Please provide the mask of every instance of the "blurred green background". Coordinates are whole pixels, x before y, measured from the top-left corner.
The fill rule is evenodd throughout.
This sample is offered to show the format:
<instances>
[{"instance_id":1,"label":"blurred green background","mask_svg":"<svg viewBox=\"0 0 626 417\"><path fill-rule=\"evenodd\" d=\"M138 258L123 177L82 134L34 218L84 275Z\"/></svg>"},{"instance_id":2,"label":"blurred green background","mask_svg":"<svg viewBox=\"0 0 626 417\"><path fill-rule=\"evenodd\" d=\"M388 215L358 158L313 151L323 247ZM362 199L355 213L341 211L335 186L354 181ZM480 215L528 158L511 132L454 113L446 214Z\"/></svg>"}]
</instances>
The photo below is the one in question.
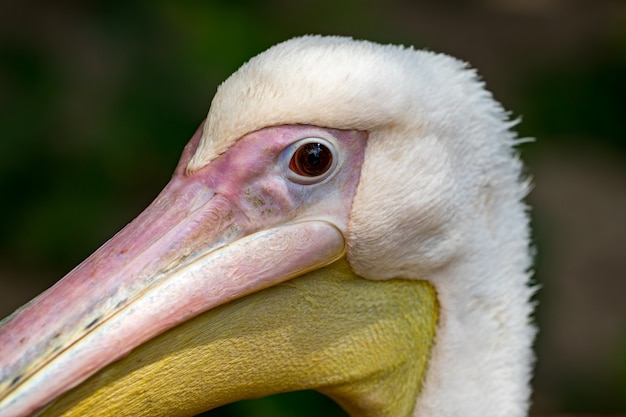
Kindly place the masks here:
<instances>
[{"instance_id":1,"label":"blurred green background","mask_svg":"<svg viewBox=\"0 0 626 417\"><path fill-rule=\"evenodd\" d=\"M454 55L476 66L497 98L516 116L521 115L520 135L538 139L521 148L536 187L530 197L537 250L537 280L542 286L537 317L540 328L533 414L561 412L626 412L626 2L619 0L455 0L249 1L66 1L0 0L0 293L0 318L57 280L143 209L167 182L182 149L206 113L217 85L246 60L273 44L293 36L310 33L349 35L377 41L409 44ZM235 404L206 414L213 416L345 415L332 402L315 393L298 393Z\"/></svg>"}]
</instances>

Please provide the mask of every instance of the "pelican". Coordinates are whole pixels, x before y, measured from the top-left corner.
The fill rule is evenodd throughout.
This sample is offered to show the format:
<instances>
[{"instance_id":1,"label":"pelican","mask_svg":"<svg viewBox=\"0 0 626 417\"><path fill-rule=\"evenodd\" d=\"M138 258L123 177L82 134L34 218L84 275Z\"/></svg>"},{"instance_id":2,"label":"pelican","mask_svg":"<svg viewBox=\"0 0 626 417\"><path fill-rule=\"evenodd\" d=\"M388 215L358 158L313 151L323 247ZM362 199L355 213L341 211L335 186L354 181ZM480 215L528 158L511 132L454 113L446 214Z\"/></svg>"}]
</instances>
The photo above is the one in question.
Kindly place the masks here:
<instances>
[{"instance_id":1,"label":"pelican","mask_svg":"<svg viewBox=\"0 0 626 417\"><path fill-rule=\"evenodd\" d=\"M415 416L516 417L526 415L529 403L533 340L528 217L523 200L529 188L514 146L518 141L508 116L468 65L446 55L340 37L305 36L282 42L250 60L218 87L208 114L184 150L170 182L145 211L55 285L3 321L0 333L0 416L187 416L238 400L312 388L332 398L352 416Z\"/></svg>"}]
</instances>

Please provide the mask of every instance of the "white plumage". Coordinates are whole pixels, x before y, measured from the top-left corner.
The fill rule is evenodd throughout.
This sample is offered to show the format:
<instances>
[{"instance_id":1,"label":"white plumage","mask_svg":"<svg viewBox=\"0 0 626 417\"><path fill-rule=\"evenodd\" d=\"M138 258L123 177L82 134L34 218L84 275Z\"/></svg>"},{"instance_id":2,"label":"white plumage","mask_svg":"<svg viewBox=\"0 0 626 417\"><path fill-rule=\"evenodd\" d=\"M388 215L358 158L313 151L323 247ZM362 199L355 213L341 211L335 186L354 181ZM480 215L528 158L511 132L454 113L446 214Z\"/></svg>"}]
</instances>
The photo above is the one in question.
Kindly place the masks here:
<instances>
[{"instance_id":1,"label":"white plumage","mask_svg":"<svg viewBox=\"0 0 626 417\"><path fill-rule=\"evenodd\" d=\"M365 160L348 230L348 259L355 272L369 279L409 278L430 280L436 287L441 308L440 325L422 396L416 404L415 416L525 416L529 403L533 337L535 332L530 323L531 304L529 234L526 208L522 201L529 187L520 176L522 164L512 147L517 143L506 113L466 64L446 55L340 37L306 36L281 43L249 61L220 86L211 105L201 143L187 169L193 171L215 158L245 133L273 125L302 124L367 131L369 136Z\"/></svg>"}]
</instances>

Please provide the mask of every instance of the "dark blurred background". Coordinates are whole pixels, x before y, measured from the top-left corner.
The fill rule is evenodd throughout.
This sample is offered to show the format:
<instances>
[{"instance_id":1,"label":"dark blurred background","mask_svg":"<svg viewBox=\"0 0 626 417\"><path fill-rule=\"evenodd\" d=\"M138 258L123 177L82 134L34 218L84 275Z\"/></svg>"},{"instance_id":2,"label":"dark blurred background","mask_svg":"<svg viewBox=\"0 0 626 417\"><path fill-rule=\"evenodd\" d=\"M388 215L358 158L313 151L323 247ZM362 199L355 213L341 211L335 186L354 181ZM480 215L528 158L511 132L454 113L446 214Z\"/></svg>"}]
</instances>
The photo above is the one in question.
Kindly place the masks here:
<instances>
[{"instance_id":1,"label":"dark blurred background","mask_svg":"<svg viewBox=\"0 0 626 417\"><path fill-rule=\"evenodd\" d=\"M455 0L403 1L399 0L251 1L68 1L0 0L0 313L1 318L57 280L143 209L167 182L182 149L206 113L217 85L246 60L273 44L296 35L312 33L349 35L381 42L409 44L455 55L477 67L498 100L523 120L519 135L538 139L520 149L536 186L531 196L537 260L536 279L542 286L536 318L541 329L536 345L538 358L533 409L534 414L573 412L626 413L626 2L621 0ZM213 412L212 416L344 415L329 400L311 393L298 393L232 405Z\"/></svg>"}]
</instances>

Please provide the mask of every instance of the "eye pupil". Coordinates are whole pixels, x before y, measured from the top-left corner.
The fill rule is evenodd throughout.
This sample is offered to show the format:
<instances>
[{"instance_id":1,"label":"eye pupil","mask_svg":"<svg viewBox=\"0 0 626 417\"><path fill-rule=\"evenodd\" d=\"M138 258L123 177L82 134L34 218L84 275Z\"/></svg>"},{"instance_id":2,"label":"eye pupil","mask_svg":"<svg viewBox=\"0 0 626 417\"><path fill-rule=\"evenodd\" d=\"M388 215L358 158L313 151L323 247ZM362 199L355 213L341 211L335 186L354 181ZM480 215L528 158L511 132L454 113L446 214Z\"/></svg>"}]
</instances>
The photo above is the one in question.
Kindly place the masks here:
<instances>
[{"instance_id":1,"label":"eye pupil","mask_svg":"<svg viewBox=\"0 0 626 417\"><path fill-rule=\"evenodd\" d=\"M320 143L310 142L299 147L294 154L289 165L290 169L297 174L308 177L315 177L324 174L331 167L333 160L332 152L324 145Z\"/></svg>"}]
</instances>

